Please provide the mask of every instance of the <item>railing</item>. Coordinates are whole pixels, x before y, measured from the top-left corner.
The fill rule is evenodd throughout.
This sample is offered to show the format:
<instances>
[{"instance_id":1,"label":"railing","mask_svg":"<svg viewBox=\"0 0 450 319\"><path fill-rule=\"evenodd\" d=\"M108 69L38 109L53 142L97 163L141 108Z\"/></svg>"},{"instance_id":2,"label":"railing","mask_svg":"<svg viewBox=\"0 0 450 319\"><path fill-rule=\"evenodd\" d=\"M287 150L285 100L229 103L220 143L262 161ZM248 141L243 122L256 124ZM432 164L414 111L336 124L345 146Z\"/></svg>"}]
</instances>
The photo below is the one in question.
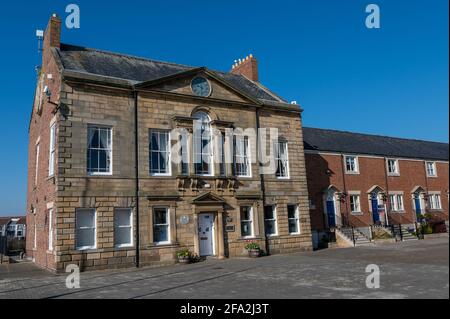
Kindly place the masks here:
<instances>
[{"instance_id":1,"label":"railing","mask_svg":"<svg viewBox=\"0 0 450 319\"><path fill-rule=\"evenodd\" d=\"M332 232L334 236L334 240L336 240L336 236L335 232L337 228L341 233L342 233L348 237L348 235L344 230L344 229L348 229L351 230L351 238L350 238L353 243L354 246L356 246L355 228L354 226L343 226L341 227L336 227L332 229Z\"/></svg>"},{"instance_id":2,"label":"railing","mask_svg":"<svg viewBox=\"0 0 450 319\"><path fill-rule=\"evenodd\" d=\"M403 233L402 224L391 224L390 226L392 233L393 234L396 241L398 241L397 238L397 236L400 236L400 241L403 241L403 237L404 237Z\"/></svg>"},{"instance_id":3,"label":"railing","mask_svg":"<svg viewBox=\"0 0 450 319\"><path fill-rule=\"evenodd\" d=\"M424 229L423 227L419 227L417 222L414 223L415 227L415 233L418 239L424 239L425 235L424 237ZM420 228L420 232L419 230Z\"/></svg>"},{"instance_id":4,"label":"railing","mask_svg":"<svg viewBox=\"0 0 450 319\"><path fill-rule=\"evenodd\" d=\"M352 233L352 237L353 245L356 246L355 231L353 226L351 227Z\"/></svg>"}]
</instances>

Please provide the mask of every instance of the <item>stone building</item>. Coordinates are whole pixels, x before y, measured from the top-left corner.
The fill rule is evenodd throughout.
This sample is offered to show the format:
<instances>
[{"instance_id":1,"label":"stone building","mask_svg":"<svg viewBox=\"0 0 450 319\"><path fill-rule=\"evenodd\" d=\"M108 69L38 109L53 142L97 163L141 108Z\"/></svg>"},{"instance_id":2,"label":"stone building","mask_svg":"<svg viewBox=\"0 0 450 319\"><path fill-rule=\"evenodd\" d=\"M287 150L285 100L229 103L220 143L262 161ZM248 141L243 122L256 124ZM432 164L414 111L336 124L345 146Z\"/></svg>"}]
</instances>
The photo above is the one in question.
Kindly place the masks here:
<instances>
[{"instance_id":1,"label":"stone building","mask_svg":"<svg viewBox=\"0 0 450 319\"><path fill-rule=\"evenodd\" d=\"M257 242L263 250L272 254L312 249L300 107L287 102L258 82L257 60L251 55L235 63L230 72L219 72L203 67L190 67L60 43L61 20L53 14L44 35L42 61L29 129L29 167L27 207L27 253L39 265L55 271L63 271L68 264L78 264L82 270L173 263L176 251L184 247L201 256L231 257L246 255L245 245L250 241ZM271 134L258 128L278 129L278 135ZM268 154L269 163L259 161Z\"/></svg>"},{"instance_id":2,"label":"stone building","mask_svg":"<svg viewBox=\"0 0 450 319\"><path fill-rule=\"evenodd\" d=\"M304 128L303 132L311 216L311 225L316 243L317 235L335 227L355 227L364 235L370 239L370 226L382 227L391 225L402 226L405 231L409 232L416 229L416 223L421 223L424 215L431 215L436 224L442 224L440 231L445 231L445 224L448 228L449 212L449 144L388 137L312 128Z\"/></svg>"}]
</instances>

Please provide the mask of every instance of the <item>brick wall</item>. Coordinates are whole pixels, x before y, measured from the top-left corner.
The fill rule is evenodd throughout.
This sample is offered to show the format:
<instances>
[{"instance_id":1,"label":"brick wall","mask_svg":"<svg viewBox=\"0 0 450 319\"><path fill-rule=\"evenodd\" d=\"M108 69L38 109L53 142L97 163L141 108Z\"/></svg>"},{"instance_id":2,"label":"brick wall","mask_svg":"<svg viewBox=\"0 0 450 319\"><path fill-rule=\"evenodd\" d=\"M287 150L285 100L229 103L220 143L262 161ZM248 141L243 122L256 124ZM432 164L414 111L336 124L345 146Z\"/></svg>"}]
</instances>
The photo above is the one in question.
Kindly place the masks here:
<instances>
[{"instance_id":1,"label":"brick wall","mask_svg":"<svg viewBox=\"0 0 450 319\"><path fill-rule=\"evenodd\" d=\"M38 112L39 98L34 102L29 125L27 204L27 214L26 218L27 224L27 240L26 249L27 255L33 258L38 265L55 270L55 258L54 251L48 251L49 245L49 210L54 209L53 216L56 216L55 206L58 183L58 168L55 162L55 172L54 176L49 176L49 169L50 125L56 123L57 132L59 119L53 112L55 105L51 102L58 103L60 95L60 86L61 80L60 71L53 57L52 48L59 45L60 20L56 17L52 17L50 21L44 36L44 43L42 55L42 65L38 80L43 81L43 86L37 85L36 95L46 84L52 94L49 99L44 95L42 102L42 111ZM39 159L36 158L36 150L39 143ZM57 148L55 157L57 162L58 154ZM36 165L38 161L38 169L36 178ZM36 238L36 247L34 247L34 238ZM51 73L51 79L47 76ZM55 144L58 145L58 139Z\"/></svg>"},{"instance_id":2,"label":"brick wall","mask_svg":"<svg viewBox=\"0 0 450 319\"><path fill-rule=\"evenodd\" d=\"M306 152L306 167L308 182L309 197L314 207L310 210L312 229L319 230L326 228L324 202L324 191L332 184L339 192L360 192L362 215L351 214L348 196L344 201L337 202L343 218L347 217L351 225L358 227L372 225L373 221L368 191L377 184L387 194L402 193L404 201L404 212L389 212L389 198L386 202L389 222L396 224L412 224L417 220L413 205L413 189L418 186L422 187L426 192L441 192L442 210L436 211L426 210L441 219L448 221L448 191L449 187L448 170L448 162L436 162L438 177L426 177L425 160L403 159L398 159L400 176L388 176L386 165L386 158L381 157L358 155L359 174L344 174L343 159L343 154L319 153Z\"/></svg>"}]
</instances>

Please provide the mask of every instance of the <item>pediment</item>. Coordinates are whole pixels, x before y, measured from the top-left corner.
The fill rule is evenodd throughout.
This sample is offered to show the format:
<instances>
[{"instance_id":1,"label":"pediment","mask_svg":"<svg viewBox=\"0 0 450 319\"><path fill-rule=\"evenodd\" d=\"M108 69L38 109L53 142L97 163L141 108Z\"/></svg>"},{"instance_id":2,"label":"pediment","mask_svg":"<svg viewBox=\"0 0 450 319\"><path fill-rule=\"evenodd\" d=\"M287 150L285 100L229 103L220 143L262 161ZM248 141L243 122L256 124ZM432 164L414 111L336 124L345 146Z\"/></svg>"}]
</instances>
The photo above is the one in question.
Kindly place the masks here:
<instances>
[{"instance_id":1,"label":"pediment","mask_svg":"<svg viewBox=\"0 0 450 319\"><path fill-rule=\"evenodd\" d=\"M373 185L367 192L368 194L379 193L383 193L385 192L383 188L377 185Z\"/></svg>"},{"instance_id":2,"label":"pediment","mask_svg":"<svg viewBox=\"0 0 450 319\"><path fill-rule=\"evenodd\" d=\"M426 193L425 189L419 185L417 185L412 189L411 193L416 194L422 193Z\"/></svg>"},{"instance_id":3,"label":"pediment","mask_svg":"<svg viewBox=\"0 0 450 319\"><path fill-rule=\"evenodd\" d=\"M215 75L213 71L209 71L205 68L197 68L154 80L143 82L135 86L138 88L144 90L146 89L186 95L195 97L228 101L251 104L260 104L260 102L253 98L246 95L242 92L234 87L229 83ZM210 94L205 97L195 95L192 90L191 85L192 80L197 77L202 77L206 79L211 87Z\"/></svg>"},{"instance_id":4,"label":"pediment","mask_svg":"<svg viewBox=\"0 0 450 319\"><path fill-rule=\"evenodd\" d=\"M207 192L207 193L202 194L194 198L192 201L193 204L214 204L221 205L225 204L225 200L221 197L211 192Z\"/></svg>"}]
</instances>

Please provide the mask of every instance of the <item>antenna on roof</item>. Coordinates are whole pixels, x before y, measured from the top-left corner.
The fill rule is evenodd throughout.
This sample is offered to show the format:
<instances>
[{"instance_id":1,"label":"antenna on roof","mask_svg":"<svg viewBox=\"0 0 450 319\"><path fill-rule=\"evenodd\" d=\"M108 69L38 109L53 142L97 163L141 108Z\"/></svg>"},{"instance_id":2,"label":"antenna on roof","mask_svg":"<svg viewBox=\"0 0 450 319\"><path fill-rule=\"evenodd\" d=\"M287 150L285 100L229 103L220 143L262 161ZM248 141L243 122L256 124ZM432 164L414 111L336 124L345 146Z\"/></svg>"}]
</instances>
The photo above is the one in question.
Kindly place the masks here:
<instances>
[{"instance_id":1,"label":"antenna on roof","mask_svg":"<svg viewBox=\"0 0 450 319\"><path fill-rule=\"evenodd\" d=\"M40 29L36 30L36 36L38 39L38 51L39 53L42 52L43 48L42 50L42 44L43 40L44 32L43 30L38 30Z\"/></svg>"}]
</instances>

